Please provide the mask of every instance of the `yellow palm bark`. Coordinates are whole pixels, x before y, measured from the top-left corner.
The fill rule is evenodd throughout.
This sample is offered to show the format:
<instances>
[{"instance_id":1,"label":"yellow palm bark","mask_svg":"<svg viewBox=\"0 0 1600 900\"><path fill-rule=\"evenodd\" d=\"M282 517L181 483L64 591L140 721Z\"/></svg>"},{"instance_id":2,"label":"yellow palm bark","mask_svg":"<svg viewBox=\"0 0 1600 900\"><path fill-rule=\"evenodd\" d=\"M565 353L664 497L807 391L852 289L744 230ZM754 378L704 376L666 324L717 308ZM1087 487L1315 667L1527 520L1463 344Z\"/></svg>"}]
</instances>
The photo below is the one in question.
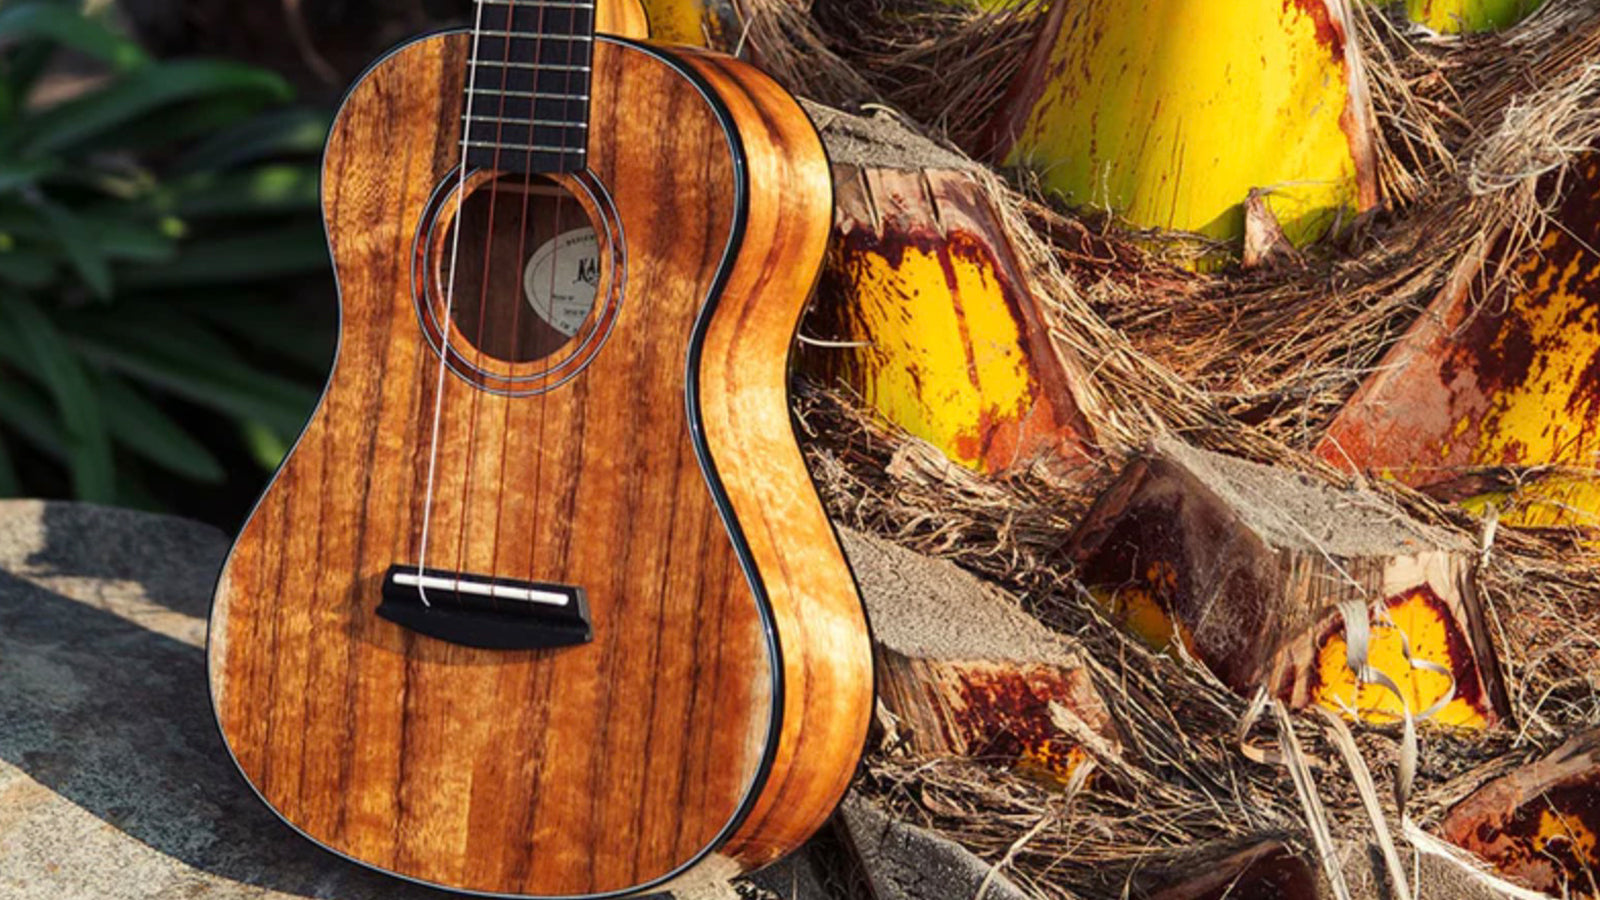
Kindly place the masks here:
<instances>
[{"instance_id":1,"label":"yellow palm bark","mask_svg":"<svg viewBox=\"0 0 1600 900\"><path fill-rule=\"evenodd\" d=\"M716 48L721 49L722 36L733 15L729 0L642 0L649 19L652 40L664 43Z\"/></svg>"},{"instance_id":2,"label":"yellow palm bark","mask_svg":"<svg viewBox=\"0 0 1600 900\"><path fill-rule=\"evenodd\" d=\"M1025 284L1005 233L972 175L956 170L914 170L836 165L836 234L808 330L838 345L806 348L801 365L827 383L844 383L888 423L936 446L950 459L976 470L1000 473L1044 459L1060 470L1084 464L1092 455L1092 431L1076 403L1071 377L1049 345L1044 320Z\"/></svg>"},{"instance_id":3,"label":"yellow palm bark","mask_svg":"<svg viewBox=\"0 0 1600 900\"><path fill-rule=\"evenodd\" d=\"M1530 527L1563 525L1600 530L1600 310L1600 272L1593 264L1593 249L1600 240L1600 155L1592 154L1573 167L1574 183L1540 245L1513 262L1517 279L1487 298L1470 291L1471 276L1439 295L1327 429L1318 452L1330 461L1392 477L1440 496L1469 500L1473 509L1492 502L1502 506L1512 492L1482 489L1483 472L1509 467L1518 483L1505 521ZM1486 266L1494 266L1505 251L1497 247Z\"/></svg>"},{"instance_id":4,"label":"yellow palm bark","mask_svg":"<svg viewBox=\"0 0 1600 900\"><path fill-rule=\"evenodd\" d=\"M1111 211L1137 227L1186 231L1236 241L1244 235L1243 203L1252 188L1260 189L1290 239L1300 245L1322 236L1340 215L1376 205L1377 191L1364 82L1345 41L1348 12L1342 0L1221 3L1207 0L1076 0L1053 3L1029 58L990 133L989 150L1005 164L1035 169L1046 186L1075 206Z\"/></svg>"},{"instance_id":5,"label":"yellow palm bark","mask_svg":"<svg viewBox=\"0 0 1600 900\"><path fill-rule=\"evenodd\" d=\"M1544 0L1406 0L1406 12L1410 19L1435 31L1446 34L1487 32L1502 29L1515 24L1537 9Z\"/></svg>"}]
</instances>

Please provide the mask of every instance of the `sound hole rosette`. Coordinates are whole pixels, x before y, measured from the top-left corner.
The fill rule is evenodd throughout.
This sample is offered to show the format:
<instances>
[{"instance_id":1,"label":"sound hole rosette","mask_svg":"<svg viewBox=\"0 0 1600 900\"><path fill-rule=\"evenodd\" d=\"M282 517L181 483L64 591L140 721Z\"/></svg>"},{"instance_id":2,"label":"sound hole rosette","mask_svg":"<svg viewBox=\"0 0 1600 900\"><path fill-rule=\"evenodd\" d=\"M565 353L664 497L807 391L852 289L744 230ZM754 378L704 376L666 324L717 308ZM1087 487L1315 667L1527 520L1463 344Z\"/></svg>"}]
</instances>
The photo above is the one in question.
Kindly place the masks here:
<instances>
[{"instance_id":1,"label":"sound hole rosette","mask_svg":"<svg viewBox=\"0 0 1600 900\"><path fill-rule=\"evenodd\" d=\"M419 225L413 253L412 295L421 330L433 354L443 354L447 368L458 377L487 392L516 397L541 395L567 384L591 364L608 341L620 311L626 280L626 252L621 223L608 192L591 173L536 176L566 192L587 217L596 237L599 274L594 306L574 339L549 356L526 362L501 360L483 351L454 321L444 328L443 321L449 298L445 290L453 244L452 226L465 201L502 174L481 169L470 170L464 180L458 167L445 176L431 198ZM463 255L458 264L473 264Z\"/></svg>"}]
</instances>

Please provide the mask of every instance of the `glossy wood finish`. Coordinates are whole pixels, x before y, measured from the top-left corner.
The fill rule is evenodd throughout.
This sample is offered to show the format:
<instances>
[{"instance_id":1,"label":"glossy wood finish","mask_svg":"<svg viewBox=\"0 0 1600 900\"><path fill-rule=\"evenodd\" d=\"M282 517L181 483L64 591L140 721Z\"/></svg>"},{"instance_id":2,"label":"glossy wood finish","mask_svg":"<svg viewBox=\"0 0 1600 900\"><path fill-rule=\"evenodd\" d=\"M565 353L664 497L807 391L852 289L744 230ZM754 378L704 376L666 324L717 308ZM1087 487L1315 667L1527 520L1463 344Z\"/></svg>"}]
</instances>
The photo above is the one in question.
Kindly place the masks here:
<instances>
[{"instance_id":1,"label":"glossy wood finish","mask_svg":"<svg viewBox=\"0 0 1600 900\"><path fill-rule=\"evenodd\" d=\"M411 291L413 241L431 195L452 170L467 38L454 34L415 42L378 65L346 100L328 148L323 200L342 291L341 349L321 407L241 535L219 583L209 648L212 695L223 734L244 775L281 816L319 843L374 867L426 882L491 894L565 896L631 891L669 877L719 876L765 863L797 845L824 820L851 779L871 710L871 655L855 586L797 451L785 400L788 347L828 235L830 187L820 144L801 112L770 80L733 61L695 55L684 62L612 40L596 45L589 183L610 193L619 268L601 289L622 291L615 331L592 365L567 386L536 398L505 398L446 376L428 550L420 550L439 366L420 329ZM584 648L514 653L471 650L412 635L373 615L384 571L423 558L427 566L585 586L597 640ZM753 591L695 453L685 392L699 396L702 432L765 604ZM716 111L739 130L749 190L739 196L740 161ZM720 275L723 287L697 345L695 324ZM713 91L711 100L678 67L693 67Z\"/></svg>"},{"instance_id":2,"label":"glossy wood finish","mask_svg":"<svg viewBox=\"0 0 1600 900\"><path fill-rule=\"evenodd\" d=\"M596 29L599 33L646 41L650 36L650 25L647 13L641 0L600 0L596 6Z\"/></svg>"},{"instance_id":3,"label":"glossy wood finish","mask_svg":"<svg viewBox=\"0 0 1600 900\"><path fill-rule=\"evenodd\" d=\"M794 848L820 827L847 788L865 741L873 700L871 649L859 596L836 535L820 504L793 435L787 388L790 354L799 317L817 279L831 229L833 185L824 152L811 123L782 89L764 74L718 53L675 49L712 87L736 122L745 151L751 189L743 247L705 340L700 385L706 438L769 596L783 656L784 707L782 732L769 778L751 815L725 850L744 864L764 865Z\"/></svg>"}]
</instances>

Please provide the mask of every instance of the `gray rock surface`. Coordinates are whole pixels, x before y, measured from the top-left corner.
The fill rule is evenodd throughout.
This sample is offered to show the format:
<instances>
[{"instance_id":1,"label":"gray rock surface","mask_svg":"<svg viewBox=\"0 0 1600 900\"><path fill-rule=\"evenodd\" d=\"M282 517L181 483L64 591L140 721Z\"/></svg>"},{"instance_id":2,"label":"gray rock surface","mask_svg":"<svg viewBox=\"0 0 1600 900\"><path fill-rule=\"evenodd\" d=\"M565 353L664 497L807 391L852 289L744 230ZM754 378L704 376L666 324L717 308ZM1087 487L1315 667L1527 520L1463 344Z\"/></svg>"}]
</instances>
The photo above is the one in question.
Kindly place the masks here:
<instances>
[{"instance_id":1,"label":"gray rock surface","mask_svg":"<svg viewBox=\"0 0 1600 900\"><path fill-rule=\"evenodd\" d=\"M179 520L84 505L0 502L0 898L7 900L210 900L304 898L324 900L436 900L454 895L407 885L333 857L293 834L254 797L233 769L213 723L205 679L204 642L211 587L228 543L215 529Z\"/></svg>"},{"instance_id":2,"label":"gray rock surface","mask_svg":"<svg viewBox=\"0 0 1600 900\"><path fill-rule=\"evenodd\" d=\"M332 856L292 832L260 803L233 768L214 724L205 679L204 644L211 591L229 542L215 529L178 519L76 504L0 501L0 897L4 900L283 900L440 900L458 895L407 884ZM842 853L825 833L815 851L802 852L755 876L755 885L785 900L831 900L843 896L835 870Z\"/></svg>"},{"instance_id":3,"label":"gray rock surface","mask_svg":"<svg viewBox=\"0 0 1600 900\"><path fill-rule=\"evenodd\" d=\"M770 900L774 897L784 900L873 900L857 864L842 844L833 826L825 828L802 850L749 877L748 884L756 888L758 893L740 891L752 900Z\"/></svg>"},{"instance_id":4,"label":"gray rock surface","mask_svg":"<svg viewBox=\"0 0 1600 900\"><path fill-rule=\"evenodd\" d=\"M205 630L212 586L229 543L219 531L183 520L74 504L0 501L0 897L4 900L284 900L438 900L456 895L404 883L337 858L294 834L257 800L233 768L214 724L205 680ZM755 876L743 896L820 900L866 897L867 878L853 857L873 868L870 887L877 900L971 899L988 866L954 844L912 827L891 823L865 801L850 799L837 832L827 828L806 850ZM893 553L853 540L857 566L880 571L896 567ZM998 878L984 900L1021 898L1014 886Z\"/></svg>"},{"instance_id":5,"label":"gray rock surface","mask_svg":"<svg viewBox=\"0 0 1600 900\"><path fill-rule=\"evenodd\" d=\"M1152 442L1152 453L1184 467L1242 517L1243 523L1272 545L1343 557L1413 553L1437 548L1472 549L1450 534L1421 524L1400 513L1393 503L1365 489L1341 489L1313 476L1192 447L1173 437L1161 437Z\"/></svg>"},{"instance_id":6,"label":"gray rock surface","mask_svg":"<svg viewBox=\"0 0 1600 900\"><path fill-rule=\"evenodd\" d=\"M907 170L936 169L970 170L976 168L971 161L935 143L904 124L891 113L880 111L864 116L855 115L817 103L801 99L801 104L817 128L828 151L830 162L836 165L849 165Z\"/></svg>"}]
</instances>

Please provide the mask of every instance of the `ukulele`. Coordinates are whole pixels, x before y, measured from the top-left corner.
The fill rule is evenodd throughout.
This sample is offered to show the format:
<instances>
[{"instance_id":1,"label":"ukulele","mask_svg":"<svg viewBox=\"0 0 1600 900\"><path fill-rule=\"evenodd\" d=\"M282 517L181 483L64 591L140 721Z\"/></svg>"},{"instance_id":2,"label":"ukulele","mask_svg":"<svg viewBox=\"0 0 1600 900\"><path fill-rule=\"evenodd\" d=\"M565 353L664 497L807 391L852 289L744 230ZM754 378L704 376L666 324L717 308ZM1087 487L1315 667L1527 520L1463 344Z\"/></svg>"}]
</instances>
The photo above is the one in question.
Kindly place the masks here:
<instances>
[{"instance_id":1,"label":"ukulele","mask_svg":"<svg viewBox=\"0 0 1600 900\"><path fill-rule=\"evenodd\" d=\"M849 784L865 741L872 700L871 644L852 576L802 460L788 406L787 365L799 317L818 273L832 219L830 170L817 135L796 102L764 74L729 57L608 34L633 29L636 11L600 16L593 0L477 0L473 28L413 40L377 62L348 93L325 149L323 211L340 289L340 343L319 407L240 533L221 574L209 625L208 672L215 717L238 770L278 816L314 843L366 866L429 885L501 897L598 897L680 887L755 870L795 848L824 822Z\"/></svg>"}]
</instances>

